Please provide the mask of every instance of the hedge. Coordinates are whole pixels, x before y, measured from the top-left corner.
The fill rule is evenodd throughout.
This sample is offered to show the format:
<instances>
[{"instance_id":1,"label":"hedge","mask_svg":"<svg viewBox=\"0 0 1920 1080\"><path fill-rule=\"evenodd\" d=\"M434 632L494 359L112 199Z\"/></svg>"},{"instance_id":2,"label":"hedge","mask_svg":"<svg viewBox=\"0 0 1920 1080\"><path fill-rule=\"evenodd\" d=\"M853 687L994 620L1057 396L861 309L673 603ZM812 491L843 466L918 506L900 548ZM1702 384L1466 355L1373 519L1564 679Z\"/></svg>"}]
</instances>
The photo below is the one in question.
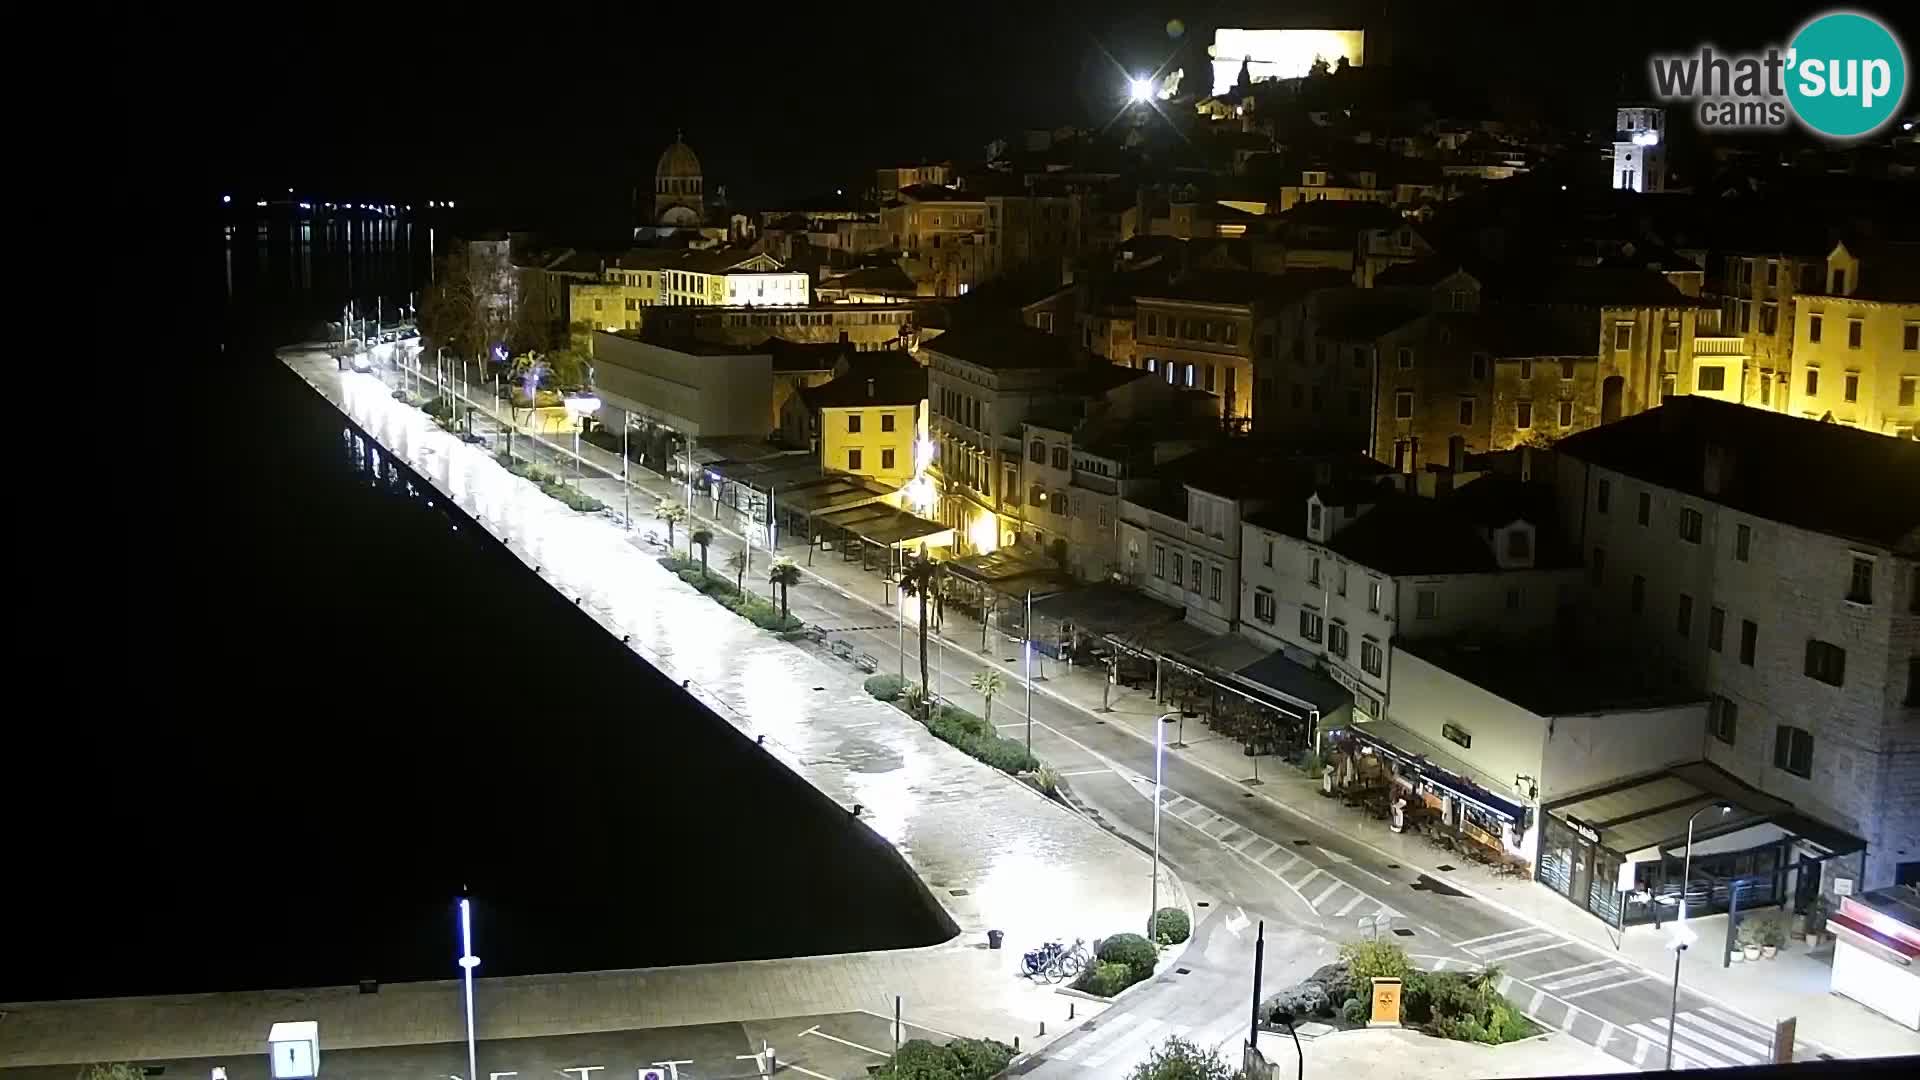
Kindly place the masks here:
<instances>
[{"instance_id":1,"label":"hedge","mask_svg":"<svg viewBox=\"0 0 1920 1080\"><path fill-rule=\"evenodd\" d=\"M753 594L742 593L730 579L703 569L699 562L676 554L668 554L657 559L661 564L704 595L763 629L779 633L797 633L804 625L803 621L790 615L783 618L771 603Z\"/></svg>"},{"instance_id":2,"label":"hedge","mask_svg":"<svg viewBox=\"0 0 1920 1080\"><path fill-rule=\"evenodd\" d=\"M1086 969L1075 984L1075 988L1103 997L1113 997L1135 982L1130 966L1123 963L1097 960Z\"/></svg>"},{"instance_id":3,"label":"hedge","mask_svg":"<svg viewBox=\"0 0 1920 1080\"><path fill-rule=\"evenodd\" d=\"M924 1039L914 1039L901 1044L896 1054L888 1061L869 1069L869 1076L892 1080L986 1080L1004 1070L1013 1059L1014 1049L998 1041L958 1038L944 1045L936 1044Z\"/></svg>"},{"instance_id":4,"label":"hedge","mask_svg":"<svg viewBox=\"0 0 1920 1080\"><path fill-rule=\"evenodd\" d=\"M1097 955L1100 960L1127 964L1132 970L1136 982L1152 977L1157 959L1157 949L1141 935L1132 933L1121 933L1106 938L1100 944Z\"/></svg>"},{"instance_id":5,"label":"hedge","mask_svg":"<svg viewBox=\"0 0 1920 1080\"><path fill-rule=\"evenodd\" d=\"M1035 770L1040 763L1027 751L1023 742L1000 737L990 723L967 711L950 705L942 705L928 721L928 728L937 737L996 769L1014 775Z\"/></svg>"},{"instance_id":6,"label":"hedge","mask_svg":"<svg viewBox=\"0 0 1920 1080\"><path fill-rule=\"evenodd\" d=\"M510 473L532 481L543 493L576 511L589 512L598 512L606 508L602 501L581 491L577 488L564 484L561 477L551 471L533 463L520 461L503 451L495 455L496 461Z\"/></svg>"},{"instance_id":7,"label":"hedge","mask_svg":"<svg viewBox=\"0 0 1920 1080\"><path fill-rule=\"evenodd\" d=\"M901 696L908 684L906 680L896 675L883 673L868 677L864 683L865 690L876 699L891 703Z\"/></svg>"},{"instance_id":8,"label":"hedge","mask_svg":"<svg viewBox=\"0 0 1920 1080\"><path fill-rule=\"evenodd\" d=\"M1152 927L1156 941L1163 945L1181 944L1190 938L1191 928L1190 918L1184 910L1168 907L1156 910L1152 922Z\"/></svg>"}]
</instances>

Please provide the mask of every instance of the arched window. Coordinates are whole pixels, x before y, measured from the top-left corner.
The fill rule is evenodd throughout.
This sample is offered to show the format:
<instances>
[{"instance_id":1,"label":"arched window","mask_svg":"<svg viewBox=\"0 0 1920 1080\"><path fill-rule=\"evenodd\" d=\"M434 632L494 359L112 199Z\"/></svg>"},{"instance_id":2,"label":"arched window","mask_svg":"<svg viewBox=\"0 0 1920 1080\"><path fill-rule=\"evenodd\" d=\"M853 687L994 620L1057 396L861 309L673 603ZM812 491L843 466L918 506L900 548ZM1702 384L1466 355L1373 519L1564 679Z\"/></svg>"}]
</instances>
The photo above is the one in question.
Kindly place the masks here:
<instances>
[{"instance_id":1,"label":"arched window","mask_svg":"<svg viewBox=\"0 0 1920 1080\"><path fill-rule=\"evenodd\" d=\"M1046 459L1046 448L1043 441L1036 439L1031 442L1029 449L1029 461L1036 463L1044 463Z\"/></svg>"}]
</instances>

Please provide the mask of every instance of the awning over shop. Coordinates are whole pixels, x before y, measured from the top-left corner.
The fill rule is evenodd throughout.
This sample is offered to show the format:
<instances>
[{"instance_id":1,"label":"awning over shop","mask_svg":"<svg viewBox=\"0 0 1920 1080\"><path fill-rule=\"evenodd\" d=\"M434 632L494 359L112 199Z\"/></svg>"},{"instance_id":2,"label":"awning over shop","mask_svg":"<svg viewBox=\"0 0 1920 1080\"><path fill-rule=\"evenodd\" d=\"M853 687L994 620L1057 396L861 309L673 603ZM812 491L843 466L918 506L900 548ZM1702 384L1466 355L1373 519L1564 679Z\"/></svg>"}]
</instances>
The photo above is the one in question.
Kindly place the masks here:
<instances>
[{"instance_id":1,"label":"awning over shop","mask_svg":"<svg viewBox=\"0 0 1920 1080\"><path fill-rule=\"evenodd\" d=\"M1284 649L1268 654L1238 670L1232 678L1257 686L1291 701L1302 703L1317 710L1323 718L1334 717L1354 702L1350 692L1316 669L1300 664Z\"/></svg>"},{"instance_id":2,"label":"awning over shop","mask_svg":"<svg viewBox=\"0 0 1920 1080\"><path fill-rule=\"evenodd\" d=\"M1833 855L1849 854L1865 848L1864 840L1800 814L1788 803L1751 788L1709 763L1694 762L1551 801L1544 808L1554 816L1597 831L1604 846L1636 862L1678 853L1687 842L1687 822L1694 819L1694 853L1746 850L1790 837L1812 844ZM1733 806L1729 814L1694 814L1720 801Z\"/></svg>"},{"instance_id":3,"label":"awning over shop","mask_svg":"<svg viewBox=\"0 0 1920 1080\"><path fill-rule=\"evenodd\" d=\"M745 487L764 497L770 497L781 513L810 517L876 502L893 493L893 489L868 478L850 474L824 472L815 460L806 456L791 455L754 461L728 460L712 462L704 466L709 478Z\"/></svg>"},{"instance_id":4,"label":"awning over shop","mask_svg":"<svg viewBox=\"0 0 1920 1080\"><path fill-rule=\"evenodd\" d=\"M1032 590L1037 606L1043 597L1071 588L1071 579L1061 571L1054 561L1036 552L1026 552L1014 546L989 552L947 561L944 566L948 574L961 581L1008 596L1018 596L1024 600L1028 590Z\"/></svg>"},{"instance_id":5,"label":"awning over shop","mask_svg":"<svg viewBox=\"0 0 1920 1080\"><path fill-rule=\"evenodd\" d=\"M925 541L930 544L951 542L951 530L948 526L922 518L883 503L867 503L822 514L815 518L817 526L841 529L863 541L885 547L891 547Z\"/></svg>"},{"instance_id":6,"label":"awning over shop","mask_svg":"<svg viewBox=\"0 0 1920 1080\"><path fill-rule=\"evenodd\" d=\"M1445 793L1508 821L1519 822L1525 818L1526 806L1510 797L1497 792L1498 781L1452 756L1410 730L1386 721L1375 721L1354 724L1343 732L1376 752L1402 763L1424 782Z\"/></svg>"}]
</instances>

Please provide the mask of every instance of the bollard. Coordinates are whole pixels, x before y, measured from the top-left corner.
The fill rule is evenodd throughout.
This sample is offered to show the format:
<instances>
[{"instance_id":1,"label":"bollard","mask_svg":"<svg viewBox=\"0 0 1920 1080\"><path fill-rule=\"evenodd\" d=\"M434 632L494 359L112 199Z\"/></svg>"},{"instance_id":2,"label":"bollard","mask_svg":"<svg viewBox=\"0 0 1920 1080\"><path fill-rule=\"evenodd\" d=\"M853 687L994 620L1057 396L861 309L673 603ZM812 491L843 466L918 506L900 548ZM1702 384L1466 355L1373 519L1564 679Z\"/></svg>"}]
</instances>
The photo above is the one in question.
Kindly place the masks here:
<instances>
[{"instance_id":1,"label":"bollard","mask_svg":"<svg viewBox=\"0 0 1920 1080\"><path fill-rule=\"evenodd\" d=\"M1069 1014L1068 1018L1070 1022L1075 1019L1076 1011L1076 1003L1070 1000L1069 1005Z\"/></svg>"},{"instance_id":2,"label":"bollard","mask_svg":"<svg viewBox=\"0 0 1920 1080\"><path fill-rule=\"evenodd\" d=\"M1021 1047L1020 1038L1016 1034L1014 1042L1014 1048L1017 1054L1019 1052Z\"/></svg>"},{"instance_id":3,"label":"bollard","mask_svg":"<svg viewBox=\"0 0 1920 1080\"><path fill-rule=\"evenodd\" d=\"M1044 1020L1039 1021L1039 1029L1037 1037L1045 1037L1046 1033L1046 1029Z\"/></svg>"}]
</instances>

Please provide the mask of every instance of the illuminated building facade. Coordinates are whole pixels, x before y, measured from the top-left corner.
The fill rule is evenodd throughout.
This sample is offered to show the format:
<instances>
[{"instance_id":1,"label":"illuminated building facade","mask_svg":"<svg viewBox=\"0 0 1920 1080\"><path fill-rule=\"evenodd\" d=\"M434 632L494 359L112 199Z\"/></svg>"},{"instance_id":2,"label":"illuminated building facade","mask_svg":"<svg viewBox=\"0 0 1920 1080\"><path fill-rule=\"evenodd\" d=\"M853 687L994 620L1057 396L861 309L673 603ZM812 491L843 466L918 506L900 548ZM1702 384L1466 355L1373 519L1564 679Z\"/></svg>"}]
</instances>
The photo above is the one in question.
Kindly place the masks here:
<instances>
[{"instance_id":1,"label":"illuminated building facade","mask_svg":"<svg viewBox=\"0 0 1920 1080\"><path fill-rule=\"evenodd\" d=\"M1646 193L1664 191L1666 182L1666 157L1664 109L1656 106L1628 106L1617 109L1616 133L1614 142L1612 188L1620 190Z\"/></svg>"},{"instance_id":2,"label":"illuminated building facade","mask_svg":"<svg viewBox=\"0 0 1920 1080\"><path fill-rule=\"evenodd\" d=\"M1793 335L1793 376L1788 386L1791 413L1813 419L1826 419L1863 430L1908 439L1920 437L1920 266L1920 245L1898 245L1856 254L1844 243L1837 245L1818 274L1795 300Z\"/></svg>"},{"instance_id":3,"label":"illuminated building facade","mask_svg":"<svg viewBox=\"0 0 1920 1080\"><path fill-rule=\"evenodd\" d=\"M1343 58L1351 68L1365 65L1365 31L1357 29L1256 29L1220 28L1215 31L1211 65L1212 94L1217 97L1230 94L1244 65L1252 81L1305 78L1317 63L1334 70Z\"/></svg>"},{"instance_id":4,"label":"illuminated building facade","mask_svg":"<svg viewBox=\"0 0 1920 1080\"><path fill-rule=\"evenodd\" d=\"M653 224L663 228L696 228L705 221L705 192L701 164L697 156L681 138L677 138L661 155L656 168L653 204Z\"/></svg>"}]
</instances>

